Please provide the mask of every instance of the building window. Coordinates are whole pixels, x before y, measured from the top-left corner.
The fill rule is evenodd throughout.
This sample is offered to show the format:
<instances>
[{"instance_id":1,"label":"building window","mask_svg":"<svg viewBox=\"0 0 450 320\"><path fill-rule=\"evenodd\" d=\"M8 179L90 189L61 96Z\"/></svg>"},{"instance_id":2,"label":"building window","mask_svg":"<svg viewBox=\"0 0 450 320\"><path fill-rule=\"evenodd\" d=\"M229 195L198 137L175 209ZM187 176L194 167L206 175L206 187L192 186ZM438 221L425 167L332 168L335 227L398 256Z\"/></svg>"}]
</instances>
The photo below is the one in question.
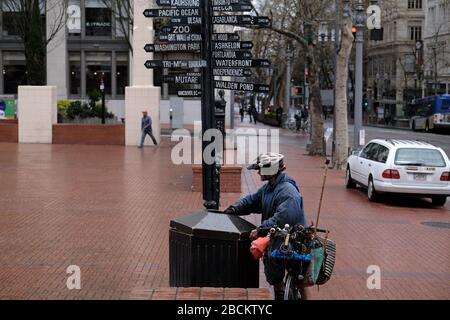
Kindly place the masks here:
<instances>
[{"instance_id":1,"label":"building window","mask_svg":"<svg viewBox=\"0 0 450 320\"><path fill-rule=\"evenodd\" d=\"M417 41L422 40L422 28L419 26L409 27L410 33L410 40Z\"/></svg>"},{"instance_id":2,"label":"building window","mask_svg":"<svg viewBox=\"0 0 450 320\"><path fill-rule=\"evenodd\" d=\"M81 95L81 56L80 52L70 52L69 55L69 77L70 81L69 85L70 89L70 95L82 96Z\"/></svg>"},{"instance_id":3,"label":"building window","mask_svg":"<svg viewBox=\"0 0 450 320\"><path fill-rule=\"evenodd\" d=\"M77 38L81 36L81 9L80 0L69 0L67 12L68 12L67 23L67 28L69 36L69 37L73 38L73 37Z\"/></svg>"},{"instance_id":4,"label":"building window","mask_svg":"<svg viewBox=\"0 0 450 320\"><path fill-rule=\"evenodd\" d=\"M18 94L18 86L27 84L27 77L26 68L25 57L24 53L20 52L5 52L4 50L3 55L3 71L2 69L4 80L4 94Z\"/></svg>"},{"instance_id":5,"label":"building window","mask_svg":"<svg viewBox=\"0 0 450 320\"><path fill-rule=\"evenodd\" d=\"M116 94L119 95L125 95L125 89L129 84L129 62L128 55L127 51L122 53L117 53L116 60L116 76L117 90Z\"/></svg>"},{"instance_id":6,"label":"building window","mask_svg":"<svg viewBox=\"0 0 450 320\"><path fill-rule=\"evenodd\" d=\"M408 0L408 9L422 9L422 0Z\"/></svg>"},{"instance_id":7,"label":"building window","mask_svg":"<svg viewBox=\"0 0 450 320\"><path fill-rule=\"evenodd\" d=\"M17 23L16 22L18 21L17 17L18 17L20 13L19 12L3 11L2 14L2 33L4 37L13 36L17 36L19 35Z\"/></svg>"},{"instance_id":8,"label":"building window","mask_svg":"<svg viewBox=\"0 0 450 320\"><path fill-rule=\"evenodd\" d=\"M100 90L100 86L102 77L105 85L105 94L111 94L111 53L103 52L86 52L86 90L87 94L94 90Z\"/></svg>"},{"instance_id":9,"label":"building window","mask_svg":"<svg viewBox=\"0 0 450 320\"><path fill-rule=\"evenodd\" d=\"M106 0L86 0L85 16L86 18L86 36L106 36L111 37L112 33L112 17L111 6L110 1Z\"/></svg>"}]
</instances>

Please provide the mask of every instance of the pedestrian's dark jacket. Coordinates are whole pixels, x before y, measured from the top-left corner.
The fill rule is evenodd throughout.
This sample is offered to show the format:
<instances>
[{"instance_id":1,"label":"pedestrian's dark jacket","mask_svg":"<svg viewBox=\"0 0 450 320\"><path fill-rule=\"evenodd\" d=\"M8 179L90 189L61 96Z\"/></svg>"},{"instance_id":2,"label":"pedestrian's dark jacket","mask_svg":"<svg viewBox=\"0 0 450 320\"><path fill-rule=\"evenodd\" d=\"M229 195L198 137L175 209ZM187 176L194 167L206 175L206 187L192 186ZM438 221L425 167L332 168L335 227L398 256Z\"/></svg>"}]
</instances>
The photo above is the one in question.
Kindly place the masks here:
<instances>
[{"instance_id":1,"label":"pedestrian's dark jacket","mask_svg":"<svg viewBox=\"0 0 450 320\"><path fill-rule=\"evenodd\" d=\"M257 213L262 214L262 223L258 230L261 236L267 234L267 231L275 225L283 228L285 224L293 225L300 224L305 225L306 221L303 206L303 200L296 182L291 178L285 174L280 174L277 179L274 185L267 183L256 192L243 198L236 203L232 205L236 210L237 214L242 215L247 215L253 213Z\"/></svg>"},{"instance_id":2,"label":"pedestrian's dark jacket","mask_svg":"<svg viewBox=\"0 0 450 320\"><path fill-rule=\"evenodd\" d=\"M152 130L152 119L148 116L142 118L142 130L146 132L151 132Z\"/></svg>"}]
</instances>

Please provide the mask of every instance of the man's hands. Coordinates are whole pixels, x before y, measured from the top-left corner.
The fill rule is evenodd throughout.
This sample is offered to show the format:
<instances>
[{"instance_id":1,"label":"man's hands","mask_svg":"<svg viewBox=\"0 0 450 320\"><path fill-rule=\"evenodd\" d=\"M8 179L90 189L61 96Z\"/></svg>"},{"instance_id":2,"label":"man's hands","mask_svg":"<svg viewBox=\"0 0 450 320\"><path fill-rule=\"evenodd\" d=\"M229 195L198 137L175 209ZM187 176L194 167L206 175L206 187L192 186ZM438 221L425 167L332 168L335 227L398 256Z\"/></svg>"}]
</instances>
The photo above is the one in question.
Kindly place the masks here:
<instances>
[{"instance_id":1,"label":"man's hands","mask_svg":"<svg viewBox=\"0 0 450 320\"><path fill-rule=\"evenodd\" d=\"M224 214L231 215L237 215L237 211L235 207L231 206L227 208L224 212Z\"/></svg>"},{"instance_id":2,"label":"man's hands","mask_svg":"<svg viewBox=\"0 0 450 320\"><path fill-rule=\"evenodd\" d=\"M250 239L251 241L255 240L259 238L258 231L255 229L256 230L252 230L250 234Z\"/></svg>"}]
</instances>

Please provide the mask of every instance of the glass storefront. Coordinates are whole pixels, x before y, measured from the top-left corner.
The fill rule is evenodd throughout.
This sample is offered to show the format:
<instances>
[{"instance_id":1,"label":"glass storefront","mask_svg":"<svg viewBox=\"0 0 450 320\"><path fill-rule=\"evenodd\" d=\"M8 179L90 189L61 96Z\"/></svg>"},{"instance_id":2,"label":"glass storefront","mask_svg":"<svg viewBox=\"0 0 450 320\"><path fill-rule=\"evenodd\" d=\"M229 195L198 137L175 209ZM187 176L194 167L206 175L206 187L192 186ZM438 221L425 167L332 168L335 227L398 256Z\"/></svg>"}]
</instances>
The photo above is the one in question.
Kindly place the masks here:
<instances>
[{"instance_id":1,"label":"glass storefront","mask_svg":"<svg viewBox=\"0 0 450 320\"><path fill-rule=\"evenodd\" d=\"M69 55L69 91L70 95L82 96L81 95L81 56L80 52L70 52Z\"/></svg>"},{"instance_id":2,"label":"glass storefront","mask_svg":"<svg viewBox=\"0 0 450 320\"><path fill-rule=\"evenodd\" d=\"M26 76L27 77L26 71L25 58L24 53L20 52L11 52L3 51L3 71L2 69L4 86L3 90L4 94L18 94L18 86L27 84Z\"/></svg>"},{"instance_id":3,"label":"glass storefront","mask_svg":"<svg viewBox=\"0 0 450 320\"><path fill-rule=\"evenodd\" d=\"M86 94L94 90L99 90L102 79L103 79L105 87L105 93L109 95L111 94L111 52L86 52Z\"/></svg>"},{"instance_id":4,"label":"glass storefront","mask_svg":"<svg viewBox=\"0 0 450 320\"><path fill-rule=\"evenodd\" d=\"M122 96L126 95L125 94L125 89L129 84L129 61L128 56L129 56L127 52L122 52L124 53L117 53L116 58L116 81L117 85L116 94Z\"/></svg>"}]
</instances>

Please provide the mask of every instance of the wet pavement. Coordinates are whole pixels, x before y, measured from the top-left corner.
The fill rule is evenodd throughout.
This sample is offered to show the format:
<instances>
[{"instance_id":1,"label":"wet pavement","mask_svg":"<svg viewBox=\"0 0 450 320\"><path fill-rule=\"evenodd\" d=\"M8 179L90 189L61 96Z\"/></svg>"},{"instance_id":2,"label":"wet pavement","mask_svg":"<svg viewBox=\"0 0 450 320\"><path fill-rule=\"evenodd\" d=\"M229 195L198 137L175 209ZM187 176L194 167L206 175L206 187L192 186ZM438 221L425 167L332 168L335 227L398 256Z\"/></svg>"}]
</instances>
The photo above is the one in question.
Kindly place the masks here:
<instances>
[{"instance_id":1,"label":"wet pavement","mask_svg":"<svg viewBox=\"0 0 450 320\"><path fill-rule=\"evenodd\" d=\"M0 181L2 188L0 199L0 299L127 299L137 290L165 287L169 285L168 232L170 219L203 209L201 194L191 192L192 172L190 166L174 166L170 160L172 143L165 139L160 147L143 149L105 146L25 145L0 143ZM318 291L315 287L310 290L313 299L450 299L450 276L449 229L430 226L422 222L450 222L450 200L444 208L433 207L428 200L387 197L378 203L369 203L363 189L347 190L344 186L344 172L329 171L324 196L320 226L331 230L330 238L337 242L337 260L333 278ZM307 156L304 148L307 136L283 130L280 151L286 155L288 172L299 183L304 199L308 220L316 220L324 169L324 159ZM81 290L68 290L66 268L74 264L81 268ZM381 267L381 290L367 289L368 268L373 265ZM243 171L242 192L254 192L262 184L255 173ZM222 197L223 208L237 199L240 194L227 194ZM259 216L250 216L249 220L257 224ZM268 286L261 280L261 287Z\"/></svg>"}]
</instances>

